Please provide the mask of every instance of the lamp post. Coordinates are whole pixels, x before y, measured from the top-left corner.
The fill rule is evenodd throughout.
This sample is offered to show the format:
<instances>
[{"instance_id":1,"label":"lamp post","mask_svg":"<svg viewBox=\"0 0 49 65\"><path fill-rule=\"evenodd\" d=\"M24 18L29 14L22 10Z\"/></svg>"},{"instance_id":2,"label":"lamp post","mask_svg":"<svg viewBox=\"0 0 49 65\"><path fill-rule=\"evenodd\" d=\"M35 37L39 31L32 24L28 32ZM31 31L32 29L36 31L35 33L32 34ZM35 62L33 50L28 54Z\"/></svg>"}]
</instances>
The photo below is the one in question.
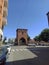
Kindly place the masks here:
<instances>
[{"instance_id":1,"label":"lamp post","mask_svg":"<svg viewBox=\"0 0 49 65\"><path fill-rule=\"evenodd\" d=\"M47 15L48 21L48 27L49 25L49 12L45 15Z\"/></svg>"}]
</instances>

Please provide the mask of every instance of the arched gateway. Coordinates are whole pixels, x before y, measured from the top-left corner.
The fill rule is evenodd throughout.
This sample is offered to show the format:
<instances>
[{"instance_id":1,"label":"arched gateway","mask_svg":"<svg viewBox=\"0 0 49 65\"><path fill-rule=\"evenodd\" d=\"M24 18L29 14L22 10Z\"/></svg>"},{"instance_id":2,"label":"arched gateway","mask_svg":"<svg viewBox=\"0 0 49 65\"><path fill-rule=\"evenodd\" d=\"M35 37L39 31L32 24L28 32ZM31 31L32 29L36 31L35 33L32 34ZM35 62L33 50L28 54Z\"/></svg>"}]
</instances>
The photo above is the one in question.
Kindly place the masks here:
<instances>
[{"instance_id":1,"label":"arched gateway","mask_svg":"<svg viewBox=\"0 0 49 65\"><path fill-rule=\"evenodd\" d=\"M17 32L16 37L18 46L19 45L27 45L27 29L17 29L16 32Z\"/></svg>"},{"instance_id":2,"label":"arched gateway","mask_svg":"<svg viewBox=\"0 0 49 65\"><path fill-rule=\"evenodd\" d=\"M26 40L23 38L22 37L19 41L20 45L26 45Z\"/></svg>"}]
</instances>

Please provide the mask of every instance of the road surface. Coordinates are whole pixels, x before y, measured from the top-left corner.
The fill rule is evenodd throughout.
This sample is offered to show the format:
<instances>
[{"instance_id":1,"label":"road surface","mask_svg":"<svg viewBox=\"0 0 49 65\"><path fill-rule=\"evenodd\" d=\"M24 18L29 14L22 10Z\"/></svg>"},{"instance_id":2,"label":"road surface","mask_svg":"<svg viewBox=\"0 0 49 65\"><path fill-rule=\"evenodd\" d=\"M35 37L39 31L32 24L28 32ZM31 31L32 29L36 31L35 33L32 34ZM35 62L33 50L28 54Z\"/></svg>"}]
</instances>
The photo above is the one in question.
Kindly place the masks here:
<instances>
[{"instance_id":1,"label":"road surface","mask_svg":"<svg viewBox=\"0 0 49 65\"><path fill-rule=\"evenodd\" d=\"M11 51L9 55L8 54L8 59L6 60L6 64L4 65L49 65L49 48L43 47L36 47L22 46L13 46L11 49Z\"/></svg>"}]
</instances>

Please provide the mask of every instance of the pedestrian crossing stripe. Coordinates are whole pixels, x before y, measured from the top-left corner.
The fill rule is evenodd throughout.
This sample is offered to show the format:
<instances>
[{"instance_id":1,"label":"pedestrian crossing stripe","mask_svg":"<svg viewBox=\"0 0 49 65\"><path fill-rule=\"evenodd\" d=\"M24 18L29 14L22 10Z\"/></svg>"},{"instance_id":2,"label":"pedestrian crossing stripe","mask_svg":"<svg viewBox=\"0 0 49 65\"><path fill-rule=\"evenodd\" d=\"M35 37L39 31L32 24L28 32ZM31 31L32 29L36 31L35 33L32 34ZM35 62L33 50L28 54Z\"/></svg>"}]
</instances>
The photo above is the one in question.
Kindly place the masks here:
<instances>
[{"instance_id":1,"label":"pedestrian crossing stripe","mask_svg":"<svg viewBox=\"0 0 49 65\"><path fill-rule=\"evenodd\" d=\"M29 49L12 49L13 52L18 51L27 51Z\"/></svg>"},{"instance_id":2,"label":"pedestrian crossing stripe","mask_svg":"<svg viewBox=\"0 0 49 65\"><path fill-rule=\"evenodd\" d=\"M16 51L19 51L19 49L16 49Z\"/></svg>"},{"instance_id":3,"label":"pedestrian crossing stripe","mask_svg":"<svg viewBox=\"0 0 49 65\"><path fill-rule=\"evenodd\" d=\"M21 51L23 51L23 49L18 49Z\"/></svg>"},{"instance_id":4,"label":"pedestrian crossing stripe","mask_svg":"<svg viewBox=\"0 0 49 65\"><path fill-rule=\"evenodd\" d=\"M24 49L22 50L27 51L29 49Z\"/></svg>"},{"instance_id":5,"label":"pedestrian crossing stripe","mask_svg":"<svg viewBox=\"0 0 49 65\"><path fill-rule=\"evenodd\" d=\"M13 52L16 50L12 49Z\"/></svg>"}]
</instances>

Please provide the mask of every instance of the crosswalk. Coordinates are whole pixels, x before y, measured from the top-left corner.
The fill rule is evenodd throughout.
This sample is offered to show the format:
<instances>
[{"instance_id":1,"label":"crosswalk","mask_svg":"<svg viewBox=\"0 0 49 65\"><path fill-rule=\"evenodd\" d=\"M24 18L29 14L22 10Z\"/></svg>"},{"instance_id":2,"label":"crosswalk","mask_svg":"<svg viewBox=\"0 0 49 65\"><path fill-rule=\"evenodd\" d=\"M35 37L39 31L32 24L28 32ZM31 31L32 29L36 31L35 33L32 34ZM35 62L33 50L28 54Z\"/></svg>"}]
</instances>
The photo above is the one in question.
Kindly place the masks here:
<instances>
[{"instance_id":1,"label":"crosswalk","mask_svg":"<svg viewBox=\"0 0 49 65\"><path fill-rule=\"evenodd\" d=\"M28 49L11 49L12 52L18 51L16 52L21 51L28 51Z\"/></svg>"}]
</instances>

